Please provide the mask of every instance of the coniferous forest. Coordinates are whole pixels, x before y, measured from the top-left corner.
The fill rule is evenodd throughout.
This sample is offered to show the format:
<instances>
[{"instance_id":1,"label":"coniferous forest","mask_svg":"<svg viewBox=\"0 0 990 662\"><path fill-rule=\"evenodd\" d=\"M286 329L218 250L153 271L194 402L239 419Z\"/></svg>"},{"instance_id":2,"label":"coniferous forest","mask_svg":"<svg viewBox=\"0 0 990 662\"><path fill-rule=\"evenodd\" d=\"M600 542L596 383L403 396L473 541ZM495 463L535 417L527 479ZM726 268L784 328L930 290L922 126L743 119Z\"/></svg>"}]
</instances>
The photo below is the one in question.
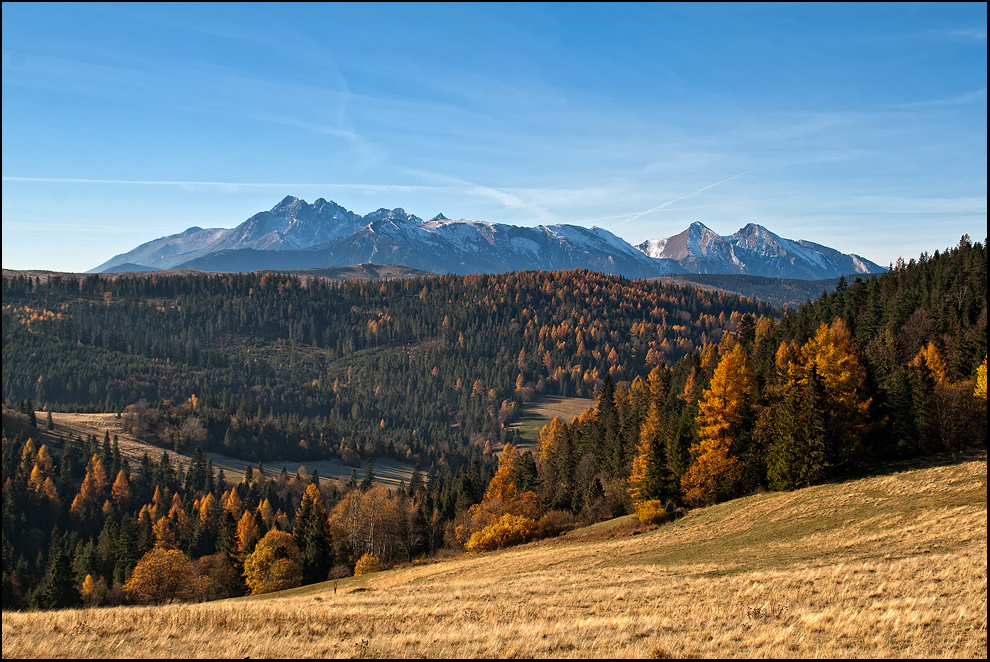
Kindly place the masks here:
<instances>
[{"instance_id":1,"label":"coniferous forest","mask_svg":"<svg viewBox=\"0 0 990 662\"><path fill-rule=\"evenodd\" d=\"M660 522L684 508L706 505L762 489L788 490L829 480L883 461L986 444L986 246L964 236L957 247L896 265L883 275L840 283L817 300L783 312L751 298L582 271L431 277L364 283L276 273L3 278L3 606L19 608L211 599L323 581L455 550L486 550L557 534L579 525L635 512L643 522ZM417 466L409 484L392 491L367 479L344 484L283 473L275 478L251 474L233 485L203 457L208 450L258 463L335 458L357 468L372 457L390 456ZM126 430L162 451L130 467L111 438L64 439L57 449L37 443L31 431L45 426L41 411L119 412ZM536 449L523 449L510 427L528 403L547 395L595 397L598 404L571 422L556 419L543 429ZM169 460L170 451L194 457L188 471Z\"/></svg>"}]
</instances>

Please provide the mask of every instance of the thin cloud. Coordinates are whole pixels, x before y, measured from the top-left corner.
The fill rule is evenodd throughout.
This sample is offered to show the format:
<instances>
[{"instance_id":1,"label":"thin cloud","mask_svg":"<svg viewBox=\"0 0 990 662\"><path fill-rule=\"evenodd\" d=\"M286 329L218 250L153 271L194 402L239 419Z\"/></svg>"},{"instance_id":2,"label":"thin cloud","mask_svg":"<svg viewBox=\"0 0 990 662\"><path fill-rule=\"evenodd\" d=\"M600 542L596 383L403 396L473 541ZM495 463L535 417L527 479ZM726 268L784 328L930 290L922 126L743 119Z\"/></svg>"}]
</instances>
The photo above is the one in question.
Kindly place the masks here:
<instances>
[{"instance_id":1,"label":"thin cloud","mask_svg":"<svg viewBox=\"0 0 990 662\"><path fill-rule=\"evenodd\" d=\"M91 184L119 185L198 187L237 188L310 189L314 188L325 189L362 190L376 192L437 191L444 191L447 187L416 185L345 184L335 183L239 182L172 180L136 180L34 177L2 176L4 182Z\"/></svg>"}]
</instances>

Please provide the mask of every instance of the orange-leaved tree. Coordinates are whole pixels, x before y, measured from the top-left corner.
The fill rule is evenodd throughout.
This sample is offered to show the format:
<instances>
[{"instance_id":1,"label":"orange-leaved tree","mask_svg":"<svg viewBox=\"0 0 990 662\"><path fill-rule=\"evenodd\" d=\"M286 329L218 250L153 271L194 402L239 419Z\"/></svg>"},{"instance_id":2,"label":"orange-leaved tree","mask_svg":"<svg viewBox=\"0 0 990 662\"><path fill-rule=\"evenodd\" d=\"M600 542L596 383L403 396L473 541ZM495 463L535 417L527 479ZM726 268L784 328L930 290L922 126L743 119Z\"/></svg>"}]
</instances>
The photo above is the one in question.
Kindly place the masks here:
<instances>
[{"instance_id":1,"label":"orange-leaved tree","mask_svg":"<svg viewBox=\"0 0 990 662\"><path fill-rule=\"evenodd\" d=\"M129 600L143 604L160 604L175 600L188 600L193 598L196 588L196 573L192 561L179 550L156 547L144 555L136 565L130 579L124 584L123 589Z\"/></svg>"},{"instance_id":2,"label":"orange-leaved tree","mask_svg":"<svg viewBox=\"0 0 990 662\"><path fill-rule=\"evenodd\" d=\"M731 494L742 476L743 470L742 462L730 453L732 445L739 437L754 386L754 380L743 346L737 343L731 351L725 352L714 371L710 387L703 392L697 415L698 441L690 450L693 461L680 480L685 501L693 506L710 504Z\"/></svg>"}]
</instances>

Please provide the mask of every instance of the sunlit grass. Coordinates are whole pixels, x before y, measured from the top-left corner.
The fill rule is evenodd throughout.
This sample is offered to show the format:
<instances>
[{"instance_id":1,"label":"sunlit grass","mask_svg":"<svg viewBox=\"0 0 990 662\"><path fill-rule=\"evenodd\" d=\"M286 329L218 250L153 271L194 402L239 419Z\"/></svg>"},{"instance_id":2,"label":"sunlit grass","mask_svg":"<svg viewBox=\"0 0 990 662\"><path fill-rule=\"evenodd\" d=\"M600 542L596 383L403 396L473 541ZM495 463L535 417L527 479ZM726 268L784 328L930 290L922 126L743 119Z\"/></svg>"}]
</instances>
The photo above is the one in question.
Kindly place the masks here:
<instances>
[{"instance_id":1,"label":"sunlit grass","mask_svg":"<svg viewBox=\"0 0 990 662\"><path fill-rule=\"evenodd\" d=\"M206 604L65 611L43 614L3 614L3 656L46 657L636 657L987 657L987 469L985 452L970 456L787 493L762 494L688 513L686 517L648 532L630 535L637 528L622 520L560 538L493 553L472 555L343 580L336 594L328 583L267 596Z\"/></svg>"}]
</instances>

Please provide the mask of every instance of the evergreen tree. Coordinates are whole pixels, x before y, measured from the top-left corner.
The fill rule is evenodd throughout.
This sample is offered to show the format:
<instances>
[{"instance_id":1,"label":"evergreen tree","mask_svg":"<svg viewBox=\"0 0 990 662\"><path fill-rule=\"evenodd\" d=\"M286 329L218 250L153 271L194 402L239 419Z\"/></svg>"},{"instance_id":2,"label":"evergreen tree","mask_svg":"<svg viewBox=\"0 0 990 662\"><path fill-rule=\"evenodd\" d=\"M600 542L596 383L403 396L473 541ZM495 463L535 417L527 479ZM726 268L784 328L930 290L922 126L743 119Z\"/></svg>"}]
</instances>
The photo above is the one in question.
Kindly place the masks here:
<instances>
[{"instance_id":1,"label":"evergreen tree","mask_svg":"<svg viewBox=\"0 0 990 662\"><path fill-rule=\"evenodd\" d=\"M76 586L68 553L59 542L53 542L52 547L51 561L43 581L32 594L30 606L34 609L57 609L77 607L81 605L81 596Z\"/></svg>"}]
</instances>

